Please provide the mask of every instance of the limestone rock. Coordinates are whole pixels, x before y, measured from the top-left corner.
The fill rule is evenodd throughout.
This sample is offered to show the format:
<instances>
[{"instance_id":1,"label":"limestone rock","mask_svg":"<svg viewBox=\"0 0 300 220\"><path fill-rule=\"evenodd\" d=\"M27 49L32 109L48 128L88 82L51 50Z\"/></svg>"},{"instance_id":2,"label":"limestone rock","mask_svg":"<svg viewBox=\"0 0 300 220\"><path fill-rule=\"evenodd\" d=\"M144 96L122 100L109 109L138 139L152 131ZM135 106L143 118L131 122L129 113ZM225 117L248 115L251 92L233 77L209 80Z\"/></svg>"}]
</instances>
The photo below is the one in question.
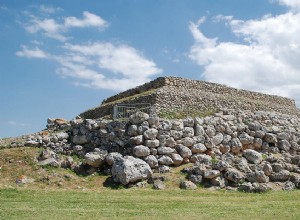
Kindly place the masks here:
<instances>
[{"instance_id":1,"label":"limestone rock","mask_svg":"<svg viewBox=\"0 0 300 220\"><path fill-rule=\"evenodd\" d=\"M137 145L139 146L135 146L133 149L133 154L138 157L144 157L150 155L150 149L147 147L143 145Z\"/></svg>"},{"instance_id":2,"label":"limestone rock","mask_svg":"<svg viewBox=\"0 0 300 220\"><path fill-rule=\"evenodd\" d=\"M149 119L149 115L140 111L139 111L134 114L129 117L131 118L129 118L131 123L135 125L139 125L145 121L147 121Z\"/></svg>"},{"instance_id":3,"label":"limestone rock","mask_svg":"<svg viewBox=\"0 0 300 220\"><path fill-rule=\"evenodd\" d=\"M148 155L150 156L147 156L144 160L148 163L151 168L157 168L158 166L158 161L156 157L152 155Z\"/></svg>"},{"instance_id":4,"label":"limestone rock","mask_svg":"<svg viewBox=\"0 0 300 220\"><path fill-rule=\"evenodd\" d=\"M193 190L197 189L197 187L193 182L189 181L182 181L180 184L180 188L183 189Z\"/></svg>"},{"instance_id":5,"label":"limestone rock","mask_svg":"<svg viewBox=\"0 0 300 220\"><path fill-rule=\"evenodd\" d=\"M132 157L133 156L126 156L122 158L118 158L114 163L112 169L112 175L115 182L119 182L123 184L124 185L149 178L152 176L152 171L149 165L144 161L140 159Z\"/></svg>"},{"instance_id":6,"label":"limestone rock","mask_svg":"<svg viewBox=\"0 0 300 220\"><path fill-rule=\"evenodd\" d=\"M200 153L204 153L207 149L204 144L200 143L195 143L197 144L194 144L191 148L192 153L196 154Z\"/></svg>"},{"instance_id":7,"label":"limestone rock","mask_svg":"<svg viewBox=\"0 0 300 220\"><path fill-rule=\"evenodd\" d=\"M172 161L171 157L164 155L162 156L158 159L158 163L162 165L172 165L173 163L173 159Z\"/></svg>"},{"instance_id":8,"label":"limestone rock","mask_svg":"<svg viewBox=\"0 0 300 220\"><path fill-rule=\"evenodd\" d=\"M158 130L153 128L149 129L144 132L144 138L148 140L155 140L157 136L158 132Z\"/></svg>"},{"instance_id":9,"label":"limestone rock","mask_svg":"<svg viewBox=\"0 0 300 220\"><path fill-rule=\"evenodd\" d=\"M101 151L99 152L90 152L85 155L85 160L86 164L90 165L91 166L96 168L99 167L104 164L106 156L107 156L107 151Z\"/></svg>"},{"instance_id":10,"label":"limestone rock","mask_svg":"<svg viewBox=\"0 0 300 220\"><path fill-rule=\"evenodd\" d=\"M115 160L118 158L122 157L122 155L120 153L116 152L112 152L108 154L105 158L105 162L110 166L112 166Z\"/></svg>"},{"instance_id":11,"label":"limestone rock","mask_svg":"<svg viewBox=\"0 0 300 220\"><path fill-rule=\"evenodd\" d=\"M250 149L246 149L245 151L244 149L243 155L247 160L255 164L259 164L262 160L262 156L261 153L258 152L254 150Z\"/></svg>"}]
</instances>

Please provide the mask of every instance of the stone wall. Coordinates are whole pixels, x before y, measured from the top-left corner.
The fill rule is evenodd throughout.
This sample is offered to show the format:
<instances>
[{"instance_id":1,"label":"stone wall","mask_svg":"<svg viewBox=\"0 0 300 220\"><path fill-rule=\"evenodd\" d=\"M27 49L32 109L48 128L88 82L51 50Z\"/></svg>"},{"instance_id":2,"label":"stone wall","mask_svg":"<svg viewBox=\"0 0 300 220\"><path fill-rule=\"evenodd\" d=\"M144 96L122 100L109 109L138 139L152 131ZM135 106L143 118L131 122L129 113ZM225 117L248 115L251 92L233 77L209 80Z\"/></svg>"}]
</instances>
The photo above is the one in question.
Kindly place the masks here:
<instances>
[{"instance_id":1,"label":"stone wall","mask_svg":"<svg viewBox=\"0 0 300 220\"><path fill-rule=\"evenodd\" d=\"M135 88L126 91L111 97L103 101L101 106L85 112L80 115L84 118L99 118L111 113L114 104L121 103L149 103L155 106L157 113L164 111L188 110L207 111L223 109L225 108L236 109L274 111L284 113L300 115L300 111L296 107L294 100L288 98L243 90L233 88L223 85L201 81L187 79L176 77L161 77L150 82Z\"/></svg>"},{"instance_id":2,"label":"stone wall","mask_svg":"<svg viewBox=\"0 0 300 220\"><path fill-rule=\"evenodd\" d=\"M150 117L146 114L140 112L131 116L129 122L125 123L106 121L102 119L93 120L89 119L75 119L69 122L64 122L52 120L48 120L48 127L59 131L42 134L28 139L27 144L51 149L54 153L46 153L50 155L61 153L69 155L74 154L85 159L85 163L80 165L89 171L93 169L112 174L115 180L125 184L149 177L151 171L160 173L167 172L173 167L188 163L194 163L196 167L186 170L189 180L195 183L201 183L222 188L229 187L240 187L249 191L257 191L271 187L273 182L281 182L283 187L300 187L300 121L299 117L272 112L231 110L225 110L203 118L188 118L180 120L167 120L156 117ZM134 163L118 165L114 167L114 163L120 163L125 160L134 160L142 166L149 167L146 176L132 179L120 180L117 173L112 170ZM58 166L60 162L54 156L50 162ZM49 158L43 157L41 164L49 163ZM69 126L68 132L58 130ZM136 168L127 169L127 172L135 172ZM76 165L69 165L76 170Z\"/></svg>"}]
</instances>

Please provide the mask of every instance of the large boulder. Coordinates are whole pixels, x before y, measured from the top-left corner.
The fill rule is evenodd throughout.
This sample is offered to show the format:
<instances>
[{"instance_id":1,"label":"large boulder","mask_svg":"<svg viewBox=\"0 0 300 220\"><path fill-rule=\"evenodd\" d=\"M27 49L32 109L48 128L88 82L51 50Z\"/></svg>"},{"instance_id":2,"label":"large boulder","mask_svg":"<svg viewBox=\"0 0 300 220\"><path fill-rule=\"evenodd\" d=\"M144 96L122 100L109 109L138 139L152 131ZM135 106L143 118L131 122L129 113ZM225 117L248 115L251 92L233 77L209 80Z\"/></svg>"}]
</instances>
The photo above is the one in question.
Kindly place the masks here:
<instances>
[{"instance_id":1,"label":"large boulder","mask_svg":"<svg viewBox=\"0 0 300 220\"><path fill-rule=\"evenodd\" d=\"M131 156L124 156L126 157L121 157L117 159L114 163L112 167L112 175L115 182L119 182L123 184L123 185L127 185L129 183L137 182L137 181L146 179L151 177L152 175L152 171L149 165L144 161L138 158L135 158Z\"/></svg>"}]
</instances>

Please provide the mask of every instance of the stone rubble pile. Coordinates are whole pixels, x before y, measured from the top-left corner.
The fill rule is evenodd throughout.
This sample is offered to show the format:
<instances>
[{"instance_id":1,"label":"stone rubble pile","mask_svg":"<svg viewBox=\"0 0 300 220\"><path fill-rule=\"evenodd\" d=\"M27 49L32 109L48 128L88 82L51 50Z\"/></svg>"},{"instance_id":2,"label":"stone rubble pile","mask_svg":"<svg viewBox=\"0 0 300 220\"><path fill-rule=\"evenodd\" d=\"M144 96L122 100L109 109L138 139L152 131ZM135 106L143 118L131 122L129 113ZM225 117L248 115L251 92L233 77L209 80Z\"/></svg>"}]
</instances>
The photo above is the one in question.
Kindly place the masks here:
<instances>
[{"instance_id":1,"label":"stone rubble pile","mask_svg":"<svg viewBox=\"0 0 300 220\"><path fill-rule=\"evenodd\" d=\"M26 141L26 145L44 147L55 154L75 155L86 160L84 166L98 170L103 170L107 173L112 174L114 180L125 185L131 183L151 177L153 172L168 172L171 167L194 162L194 167L183 170L187 173L189 181L195 184L201 184L221 188L236 187L243 191L254 192L261 192L277 186L287 190L300 188L300 121L298 117L279 113L258 111L224 110L204 118L188 118L180 120L166 120L140 112L131 116L128 124L115 121L111 122L100 119L95 120L78 118L65 123L61 128L59 122L54 120L48 120L48 128L52 128L54 132L32 136ZM55 161L70 167L75 167L69 157L60 160L53 157ZM182 188L187 187L186 183L182 183ZM52 157L41 159L39 163ZM63 132L62 127L68 130Z\"/></svg>"}]
</instances>

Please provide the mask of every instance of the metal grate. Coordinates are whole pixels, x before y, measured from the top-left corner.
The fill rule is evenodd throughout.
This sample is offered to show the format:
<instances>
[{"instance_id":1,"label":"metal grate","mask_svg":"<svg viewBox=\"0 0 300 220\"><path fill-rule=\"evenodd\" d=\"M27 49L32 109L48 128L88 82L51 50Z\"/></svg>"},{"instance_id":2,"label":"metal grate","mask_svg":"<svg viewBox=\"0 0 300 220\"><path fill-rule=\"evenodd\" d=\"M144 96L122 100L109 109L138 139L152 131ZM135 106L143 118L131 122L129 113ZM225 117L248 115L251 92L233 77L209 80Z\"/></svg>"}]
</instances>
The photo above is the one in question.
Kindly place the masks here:
<instances>
[{"instance_id":1,"label":"metal grate","mask_svg":"<svg viewBox=\"0 0 300 220\"><path fill-rule=\"evenodd\" d=\"M152 115L154 114L154 110L152 105L148 103L138 103L136 104L118 104L114 106L113 111L113 120L124 121L129 119L129 117L139 111Z\"/></svg>"}]
</instances>

